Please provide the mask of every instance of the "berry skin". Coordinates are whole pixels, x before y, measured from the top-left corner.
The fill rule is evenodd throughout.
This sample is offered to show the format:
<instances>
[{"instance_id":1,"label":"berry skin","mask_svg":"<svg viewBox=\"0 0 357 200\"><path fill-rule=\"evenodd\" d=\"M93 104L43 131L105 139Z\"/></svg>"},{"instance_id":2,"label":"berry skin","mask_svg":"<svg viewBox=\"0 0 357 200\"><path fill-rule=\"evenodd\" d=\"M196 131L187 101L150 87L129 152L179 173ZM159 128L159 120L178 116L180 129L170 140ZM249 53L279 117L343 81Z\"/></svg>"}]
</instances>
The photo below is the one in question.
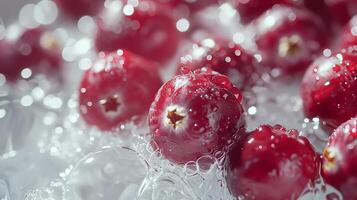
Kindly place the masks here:
<instances>
[{"instance_id":1,"label":"berry skin","mask_svg":"<svg viewBox=\"0 0 357 200\"><path fill-rule=\"evenodd\" d=\"M325 3L328 8L329 12L331 15L333 20L337 21L339 24L343 25L347 23L353 16L357 14L357 5L355 0L325 0Z\"/></svg>"},{"instance_id":2,"label":"berry skin","mask_svg":"<svg viewBox=\"0 0 357 200\"><path fill-rule=\"evenodd\" d=\"M296 5L296 3L290 0L234 0L233 2L240 16L241 20L243 23L247 23L251 21L259 16L277 4L290 5Z\"/></svg>"},{"instance_id":3,"label":"berry skin","mask_svg":"<svg viewBox=\"0 0 357 200\"><path fill-rule=\"evenodd\" d=\"M1 42L0 46L4 46L2 51L0 56L4 56L4 61L2 61L0 68L4 67L0 72L0 73L4 73L9 80L13 80L17 79L20 75L21 71L25 68L29 68L34 72L57 72L60 68L62 64L61 53L61 49L59 44L52 32L43 27L38 28L25 30L21 36L13 43L10 43L6 41Z\"/></svg>"},{"instance_id":4,"label":"berry skin","mask_svg":"<svg viewBox=\"0 0 357 200\"><path fill-rule=\"evenodd\" d=\"M231 193L236 197L241 196L246 197L243 199L266 200L281 200L296 199L310 182L313 182L318 174L318 167L317 156L313 148L307 138L299 135L298 130L288 130L279 125L272 126L266 125L262 125L252 132L241 137L228 154L226 165L227 174L226 179Z\"/></svg>"},{"instance_id":5,"label":"berry skin","mask_svg":"<svg viewBox=\"0 0 357 200\"><path fill-rule=\"evenodd\" d=\"M103 130L110 130L118 127L120 123L126 122L137 116L143 115L147 112L156 92L162 84L158 74L156 65L142 58L127 51L118 50L116 53L99 53L99 57L90 70L87 71L82 78L80 86L79 100L80 104L80 112L84 120L90 125L94 125Z\"/></svg>"},{"instance_id":6,"label":"berry skin","mask_svg":"<svg viewBox=\"0 0 357 200\"><path fill-rule=\"evenodd\" d=\"M357 193L356 189L357 181L357 170L356 172L357 164L357 118L353 118L343 124L336 129L334 133L330 136L328 144L323 153L322 175L325 181L329 184L333 186L340 191L343 195L344 199L353 200L357 200Z\"/></svg>"},{"instance_id":7,"label":"berry skin","mask_svg":"<svg viewBox=\"0 0 357 200\"><path fill-rule=\"evenodd\" d=\"M168 0L170 5L174 7L183 6L187 7L191 12L199 11L200 10L208 6L217 4L218 6L219 0L198 0L194 1L186 0ZM161 0L164 1L168 1L166 0Z\"/></svg>"},{"instance_id":8,"label":"berry skin","mask_svg":"<svg viewBox=\"0 0 357 200\"><path fill-rule=\"evenodd\" d=\"M17 68L16 69L15 56L15 52L12 44L5 40L0 40L0 73L4 75L7 79L12 80L16 79L19 74L21 70Z\"/></svg>"},{"instance_id":9,"label":"berry skin","mask_svg":"<svg viewBox=\"0 0 357 200\"><path fill-rule=\"evenodd\" d=\"M149 126L153 137L153 141L160 150L163 156L167 159L179 164L181 164L196 160L202 156L207 155L213 155L221 151L238 136L244 131L245 123L242 105L241 106L242 96L240 90L234 87L228 78L216 72L203 68L191 73L177 76L163 85L157 94L149 112Z\"/></svg>"},{"instance_id":10,"label":"berry skin","mask_svg":"<svg viewBox=\"0 0 357 200\"><path fill-rule=\"evenodd\" d=\"M183 7L187 9L192 12L195 12L200 10L208 6L217 4L218 6L219 0L193 0L195 1L189 0L155 0L158 1L165 4L165 3L175 8L181 7L181 8Z\"/></svg>"},{"instance_id":11,"label":"berry skin","mask_svg":"<svg viewBox=\"0 0 357 200\"><path fill-rule=\"evenodd\" d=\"M70 0L55 0L56 3L61 10L69 16L75 19L79 19L81 17L85 15L90 15L92 16L96 14L102 9L104 4L104 0L78 0L74 1Z\"/></svg>"},{"instance_id":12,"label":"berry skin","mask_svg":"<svg viewBox=\"0 0 357 200\"><path fill-rule=\"evenodd\" d=\"M257 68L258 62L253 55L239 45L232 42L224 41L214 40L210 38L206 38L199 43L193 45L189 52L185 55L181 57L180 62L180 68L182 72L191 71L203 67L210 68L216 71L229 77L233 84L238 88L243 89L253 84L254 76Z\"/></svg>"},{"instance_id":13,"label":"berry skin","mask_svg":"<svg viewBox=\"0 0 357 200\"><path fill-rule=\"evenodd\" d=\"M261 51L263 58L263 62L272 67L276 67L289 74L295 72L304 70L321 51L326 44L326 41L323 23L314 15L306 10L282 6L275 6L257 19L254 23L257 31L256 40L257 47Z\"/></svg>"},{"instance_id":14,"label":"berry skin","mask_svg":"<svg viewBox=\"0 0 357 200\"><path fill-rule=\"evenodd\" d=\"M41 66L44 68L57 70L60 66L62 61L61 58L61 50L60 45L55 37L51 31L44 29L46 28L39 28L26 30L18 40L15 44L15 47L18 53L18 58L19 60L18 65L23 66L31 66L36 67Z\"/></svg>"},{"instance_id":15,"label":"berry skin","mask_svg":"<svg viewBox=\"0 0 357 200\"><path fill-rule=\"evenodd\" d=\"M129 4L121 4L122 1L117 0L112 2L112 5L105 9L104 10L101 16L97 21L98 28L95 40L96 48L101 51L114 51L120 48L129 50L150 60L161 62L168 61L175 53L179 43L180 34L176 29L176 25L169 8L161 4L151 1L146 0L140 1L139 5L135 7Z\"/></svg>"},{"instance_id":16,"label":"berry skin","mask_svg":"<svg viewBox=\"0 0 357 200\"><path fill-rule=\"evenodd\" d=\"M345 26L341 35L341 40L339 46L341 48L345 48L350 46L355 45L357 46L357 15L351 19L349 23Z\"/></svg>"},{"instance_id":17,"label":"berry skin","mask_svg":"<svg viewBox=\"0 0 357 200\"><path fill-rule=\"evenodd\" d=\"M351 118L357 115L357 62L356 55L348 54L344 52L335 56L327 57L322 57L318 59L309 67L304 76L301 87L301 96L303 100L303 107L306 116L310 118L319 117L323 127L330 133L341 124Z\"/></svg>"}]
</instances>

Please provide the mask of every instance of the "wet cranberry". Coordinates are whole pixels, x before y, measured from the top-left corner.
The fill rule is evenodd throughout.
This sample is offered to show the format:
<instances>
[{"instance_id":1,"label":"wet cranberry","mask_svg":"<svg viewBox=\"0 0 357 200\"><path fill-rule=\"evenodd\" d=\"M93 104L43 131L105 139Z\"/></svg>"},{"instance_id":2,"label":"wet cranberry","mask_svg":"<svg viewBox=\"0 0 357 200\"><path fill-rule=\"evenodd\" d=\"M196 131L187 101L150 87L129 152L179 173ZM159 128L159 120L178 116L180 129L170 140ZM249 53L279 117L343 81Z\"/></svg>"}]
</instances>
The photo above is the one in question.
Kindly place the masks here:
<instances>
[{"instance_id":1,"label":"wet cranberry","mask_svg":"<svg viewBox=\"0 0 357 200\"><path fill-rule=\"evenodd\" d=\"M357 62L357 45L352 45L354 46L350 46L346 48L341 49L341 53L340 53L343 57L346 60L350 60L354 62Z\"/></svg>"},{"instance_id":2,"label":"wet cranberry","mask_svg":"<svg viewBox=\"0 0 357 200\"><path fill-rule=\"evenodd\" d=\"M5 64L4 63L5 68L4 73L8 79L13 80L19 77L22 70L26 68L30 69L34 72L52 72L57 71L60 67L62 63L61 54L61 49L58 41L51 31L43 27L38 28L25 30L23 34L13 43L9 43L5 41L0 45L4 45L2 52L2 56L5 56L4 60Z\"/></svg>"},{"instance_id":3,"label":"wet cranberry","mask_svg":"<svg viewBox=\"0 0 357 200\"><path fill-rule=\"evenodd\" d=\"M241 20L244 23L250 22L252 20L256 18L272 7L277 4L292 5L296 5L297 3L291 0L233 0L234 4L236 8L239 13Z\"/></svg>"},{"instance_id":4,"label":"wet cranberry","mask_svg":"<svg viewBox=\"0 0 357 200\"><path fill-rule=\"evenodd\" d=\"M306 72L301 85L301 93L305 115L310 118L319 117L324 128L330 133L332 133L332 129L337 128L340 124L357 115L357 60L350 60L354 57L343 53L336 56L326 57L322 57L314 62Z\"/></svg>"},{"instance_id":5,"label":"wet cranberry","mask_svg":"<svg viewBox=\"0 0 357 200\"><path fill-rule=\"evenodd\" d=\"M350 21L343 30L342 34L341 35L341 39L339 47L344 48L348 47L352 45L357 45L357 16L353 18Z\"/></svg>"},{"instance_id":6,"label":"wet cranberry","mask_svg":"<svg viewBox=\"0 0 357 200\"><path fill-rule=\"evenodd\" d=\"M228 78L216 72L203 68L187 74L177 76L163 85L159 91L150 109L149 116L149 124L153 139L159 149L165 158L180 164L196 160L202 156L207 155L214 155L225 148L231 142L243 131L245 124L241 103L242 99L241 92L233 86Z\"/></svg>"},{"instance_id":7,"label":"wet cranberry","mask_svg":"<svg viewBox=\"0 0 357 200\"><path fill-rule=\"evenodd\" d=\"M154 98L155 94L161 85L161 81L158 75L156 65L142 58L127 51L118 50L116 53L100 53L98 58L90 70L87 71L82 78L80 86L79 100L80 104L80 112L84 120L90 125L94 125L103 130L109 130L118 127L120 123L123 123L147 112L151 103Z\"/></svg>"},{"instance_id":8,"label":"wet cranberry","mask_svg":"<svg viewBox=\"0 0 357 200\"><path fill-rule=\"evenodd\" d=\"M289 73L300 71L305 69L321 51L326 44L326 41L323 23L314 15L306 10L282 6L275 6L255 21L255 25L257 30L256 41L258 49L262 52L263 60L265 63L273 67L280 69L284 72Z\"/></svg>"},{"instance_id":9,"label":"wet cranberry","mask_svg":"<svg viewBox=\"0 0 357 200\"><path fill-rule=\"evenodd\" d=\"M103 8L104 2L106 0L78 0L74 1L70 0L55 0L56 3L62 11L66 13L67 15L76 19L77 19L85 15L91 15L91 16L96 14Z\"/></svg>"},{"instance_id":10,"label":"wet cranberry","mask_svg":"<svg viewBox=\"0 0 357 200\"><path fill-rule=\"evenodd\" d=\"M144 0L139 2L138 6L134 6L130 4L122 4L123 1L115 0L104 10L101 16L97 21L98 25L97 35L95 41L97 49L103 51L114 51L119 48L127 49L150 60L161 62L169 60L175 53L178 46L180 35L176 28L175 20L174 20L169 8L153 1Z\"/></svg>"},{"instance_id":11,"label":"wet cranberry","mask_svg":"<svg viewBox=\"0 0 357 200\"><path fill-rule=\"evenodd\" d=\"M194 44L187 54L181 57L180 62L180 68L182 72L192 71L193 70L204 67L210 68L222 74L227 75L235 86L241 89L245 88L253 84L256 77L255 71L257 70L258 62L255 58L251 53L244 49L239 45L232 42L225 41L221 40L214 40L210 38L206 38L197 44Z\"/></svg>"},{"instance_id":12,"label":"wet cranberry","mask_svg":"<svg viewBox=\"0 0 357 200\"><path fill-rule=\"evenodd\" d=\"M351 19L353 15L357 14L357 4L355 0L325 0L325 2L333 19L341 24L345 24Z\"/></svg>"},{"instance_id":13,"label":"wet cranberry","mask_svg":"<svg viewBox=\"0 0 357 200\"><path fill-rule=\"evenodd\" d=\"M323 156L322 175L326 182L331 185L338 189L343 195L344 199L349 200L357 200L357 190L356 192L357 179L357 118L353 118L340 126L336 129L334 133L330 136L328 144L324 151Z\"/></svg>"},{"instance_id":14,"label":"wet cranberry","mask_svg":"<svg viewBox=\"0 0 357 200\"><path fill-rule=\"evenodd\" d=\"M314 181L318 173L317 155L307 138L300 136L297 130L288 130L278 124L273 127L266 125L262 125L252 132L240 138L238 142L233 146L232 150L228 153L226 166L227 170L226 179L231 193L235 196L246 197L243 199L266 200L280 200L297 199L310 182Z\"/></svg>"}]
</instances>

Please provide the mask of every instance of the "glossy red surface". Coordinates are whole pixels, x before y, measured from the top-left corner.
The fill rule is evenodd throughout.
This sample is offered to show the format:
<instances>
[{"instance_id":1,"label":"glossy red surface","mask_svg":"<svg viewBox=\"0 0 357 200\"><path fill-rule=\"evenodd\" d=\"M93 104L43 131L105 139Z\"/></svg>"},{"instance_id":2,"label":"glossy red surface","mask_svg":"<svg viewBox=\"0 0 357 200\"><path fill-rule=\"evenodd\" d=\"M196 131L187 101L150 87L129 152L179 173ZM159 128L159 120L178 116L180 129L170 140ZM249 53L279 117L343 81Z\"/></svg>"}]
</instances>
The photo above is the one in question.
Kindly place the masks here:
<instances>
[{"instance_id":1,"label":"glossy red surface","mask_svg":"<svg viewBox=\"0 0 357 200\"><path fill-rule=\"evenodd\" d=\"M155 100L151 106L148 118L153 141L161 151L162 155L166 158L176 163L183 164L189 161L194 161L202 156L209 155L213 156L220 151L224 153L226 145L233 142L235 137L239 136L242 132L245 126L245 122L241 103L242 99L242 93L236 88L235 88L227 77L212 71L207 72L207 69L199 69L194 72L183 75L176 76L171 80L164 84L156 96Z\"/></svg>"},{"instance_id":2,"label":"glossy red surface","mask_svg":"<svg viewBox=\"0 0 357 200\"><path fill-rule=\"evenodd\" d=\"M89 125L94 125L103 130L109 130L117 127L122 123L132 120L135 117L139 117L147 112L156 92L162 84L158 74L156 65L138 56L127 51L118 50L118 52L110 53L100 53L97 60L94 64L91 69L86 72L82 78L79 91L80 114Z\"/></svg>"}]
</instances>

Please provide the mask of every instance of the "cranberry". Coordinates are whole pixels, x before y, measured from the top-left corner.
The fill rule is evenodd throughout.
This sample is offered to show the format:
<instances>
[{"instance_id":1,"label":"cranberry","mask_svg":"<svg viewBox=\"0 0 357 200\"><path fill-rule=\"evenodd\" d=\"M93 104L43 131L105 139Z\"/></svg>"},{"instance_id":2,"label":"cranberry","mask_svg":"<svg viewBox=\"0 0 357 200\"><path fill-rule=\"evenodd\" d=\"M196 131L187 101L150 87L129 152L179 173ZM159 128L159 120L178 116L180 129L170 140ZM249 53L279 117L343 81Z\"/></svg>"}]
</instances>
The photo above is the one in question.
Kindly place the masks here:
<instances>
[{"instance_id":1,"label":"cranberry","mask_svg":"<svg viewBox=\"0 0 357 200\"><path fill-rule=\"evenodd\" d=\"M60 45L57 39L52 32L45 28L41 27L39 28L26 30L23 34L17 41L15 44L15 47L18 53L18 64L21 66L30 66L37 67L42 66L42 68L54 69L58 69L61 64L61 50Z\"/></svg>"},{"instance_id":2,"label":"cranberry","mask_svg":"<svg viewBox=\"0 0 357 200\"><path fill-rule=\"evenodd\" d=\"M306 72L301 85L301 93L305 115L310 118L319 117L323 125L323 127L331 133L330 131L357 114L357 59L353 60L353 56L343 53L335 56L327 57L322 57L314 62Z\"/></svg>"},{"instance_id":3,"label":"cranberry","mask_svg":"<svg viewBox=\"0 0 357 200\"><path fill-rule=\"evenodd\" d=\"M344 199L353 200L357 200L357 193L356 189L357 181L357 170L356 172L357 164L357 118L353 118L340 126L336 129L334 133L330 136L328 144L324 151L323 156L322 175L326 182L330 184L339 190L343 195Z\"/></svg>"},{"instance_id":4,"label":"cranberry","mask_svg":"<svg viewBox=\"0 0 357 200\"><path fill-rule=\"evenodd\" d=\"M357 45L352 45L354 46L350 46L346 48L341 49L341 55L342 55L344 59L354 61L352 62L357 62Z\"/></svg>"},{"instance_id":5,"label":"cranberry","mask_svg":"<svg viewBox=\"0 0 357 200\"><path fill-rule=\"evenodd\" d=\"M115 0L103 12L101 16L97 21L98 27L95 43L98 50L107 51L114 51L119 48L123 48L129 50L150 60L161 62L169 60L175 53L178 46L180 35L176 28L175 21L169 9L161 4L146 0L140 1L137 7L130 4L121 4L121 1Z\"/></svg>"},{"instance_id":6,"label":"cranberry","mask_svg":"<svg viewBox=\"0 0 357 200\"><path fill-rule=\"evenodd\" d=\"M204 67L211 68L215 71L228 76L235 86L239 87L241 89L245 88L253 83L254 76L257 68L258 62L255 58L251 53L244 49L239 45L232 42L225 41L219 40L216 41L210 38L206 38L199 43L193 45L189 52L185 55L181 57L180 65L180 69L184 72L191 71L200 68Z\"/></svg>"},{"instance_id":7,"label":"cranberry","mask_svg":"<svg viewBox=\"0 0 357 200\"><path fill-rule=\"evenodd\" d=\"M2 56L4 56L4 73L8 79L13 80L19 77L20 73L24 68L28 68L36 72L43 72L58 71L62 63L60 46L58 42L52 32L43 27L38 28L25 30L23 34L13 43L11 43L4 41L1 45L3 46L2 51Z\"/></svg>"},{"instance_id":8,"label":"cranberry","mask_svg":"<svg viewBox=\"0 0 357 200\"><path fill-rule=\"evenodd\" d=\"M230 190L236 197L241 196L247 199L264 200L278 200L297 199L309 183L315 180L318 173L318 157L308 139L303 136L299 136L298 130L288 130L279 125L272 126L266 125L262 125L252 132L240 138L238 142L233 147L227 156L227 161L226 165L227 171L226 179Z\"/></svg>"},{"instance_id":9,"label":"cranberry","mask_svg":"<svg viewBox=\"0 0 357 200\"><path fill-rule=\"evenodd\" d=\"M245 125L243 110L241 103L242 99L241 92L231 84L230 80L225 76L205 68L203 68L187 74L177 76L163 85L159 91L150 109L149 116L149 124L153 139L159 149L165 158L180 164L196 160L202 156L215 154L221 151L241 133Z\"/></svg>"},{"instance_id":10,"label":"cranberry","mask_svg":"<svg viewBox=\"0 0 357 200\"><path fill-rule=\"evenodd\" d=\"M210 5L218 4L219 2L219 0L181 0L157 0L163 3L167 3L173 7L184 7L193 12L200 10Z\"/></svg>"},{"instance_id":11,"label":"cranberry","mask_svg":"<svg viewBox=\"0 0 357 200\"><path fill-rule=\"evenodd\" d=\"M321 21L322 19L326 27L327 28L331 31L333 30L331 30L335 24L334 18L331 15L327 6L325 2L325 0L304 0L303 3L304 7L305 7L309 10L315 14L320 17Z\"/></svg>"},{"instance_id":12,"label":"cranberry","mask_svg":"<svg viewBox=\"0 0 357 200\"><path fill-rule=\"evenodd\" d=\"M90 125L94 125L103 130L110 130L116 127L121 123L128 121L147 112L156 92L162 84L158 74L156 65L142 58L127 51L118 50L116 53L99 53L99 57L90 70L87 71L82 78L80 86L79 100L80 104L80 112L84 120Z\"/></svg>"},{"instance_id":13,"label":"cranberry","mask_svg":"<svg viewBox=\"0 0 357 200\"><path fill-rule=\"evenodd\" d=\"M78 0L74 1L70 0L55 0L56 3L62 11L66 13L69 16L73 18L77 19L85 15L94 15L98 13L103 7L104 3L105 0Z\"/></svg>"},{"instance_id":14,"label":"cranberry","mask_svg":"<svg viewBox=\"0 0 357 200\"><path fill-rule=\"evenodd\" d=\"M280 69L284 72L289 73L304 70L319 53L326 44L326 41L323 23L314 15L306 10L282 6L275 6L255 21L255 25L257 30L256 41L258 49L262 52L263 61L269 65Z\"/></svg>"},{"instance_id":15,"label":"cranberry","mask_svg":"<svg viewBox=\"0 0 357 200\"><path fill-rule=\"evenodd\" d=\"M21 71L22 70L16 67L15 58L15 52L12 44L9 42L5 40L0 40L0 73L4 75L7 79L12 80L16 79Z\"/></svg>"},{"instance_id":16,"label":"cranberry","mask_svg":"<svg viewBox=\"0 0 357 200\"><path fill-rule=\"evenodd\" d=\"M341 35L341 39L339 47L344 48L351 46L352 45L357 45L357 16L353 17L343 30L342 34Z\"/></svg>"},{"instance_id":17,"label":"cranberry","mask_svg":"<svg viewBox=\"0 0 357 200\"><path fill-rule=\"evenodd\" d=\"M341 24L346 24L350 19L353 15L357 14L357 5L355 0L325 0L325 2L331 14L333 19Z\"/></svg>"},{"instance_id":18,"label":"cranberry","mask_svg":"<svg viewBox=\"0 0 357 200\"><path fill-rule=\"evenodd\" d=\"M239 13L241 20L244 23L250 22L252 20L256 18L272 7L277 4L292 5L296 5L296 2L295 2L291 0L233 0L234 4L236 8Z\"/></svg>"}]
</instances>

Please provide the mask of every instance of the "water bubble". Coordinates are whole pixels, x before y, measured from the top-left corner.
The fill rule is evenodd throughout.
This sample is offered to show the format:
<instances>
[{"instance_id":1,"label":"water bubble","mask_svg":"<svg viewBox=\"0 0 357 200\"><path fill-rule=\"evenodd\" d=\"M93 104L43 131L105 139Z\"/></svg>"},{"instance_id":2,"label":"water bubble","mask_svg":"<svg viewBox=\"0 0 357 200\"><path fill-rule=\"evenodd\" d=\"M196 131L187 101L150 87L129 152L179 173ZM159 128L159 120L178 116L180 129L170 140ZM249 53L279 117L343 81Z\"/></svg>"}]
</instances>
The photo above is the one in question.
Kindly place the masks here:
<instances>
[{"instance_id":1,"label":"water bubble","mask_svg":"<svg viewBox=\"0 0 357 200\"><path fill-rule=\"evenodd\" d=\"M27 4L20 10L19 17L19 21L22 26L29 28L35 28L39 26L39 24L34 18L33 14L35 10L36 6L35 4Z\"/></svg>"},{"instance_id":2,"label":"water bubble","mask_svg":"<svg viewBox=\"0 0 357 200\"><path fill-rule=\"evenodd\" d=\"M41 0L35 7L33 13L34 19L40 24L46 25L51 24L57 19L58 11L56 4L52 1L48 0Z\"/></svg>"},{"instance_id":3,"label":"water bubble","mask_svg":"<svg viewBox=\"0 0 357 200\"><path fill-rule=\"evenodd\" d=\"M198 200L199 198L194 194L192 190L183 179L179 176L175 174L171 173L164 173L146 180L139 191L138 200L166 200L170 199L191 200Z\"/></svg>"},{"instance_id":4,"label":"water bubble","mask_svg":"<svg viewBox=\"0 0 357 200\"><path fill-rule=\"evenodd\" d=\"M92 153L81 159L71 172L68 178L68 183L76 199L91 200L91 199L96 200L102 199L109 200L113 200L133 198L139 189L142 182L147 175L147 166L142 158L134 151L126 148L108 148L98 152Z\"/></svg>"},{"instance_id":5,"label":"water bubble","mask_svg":"<svg viewBox=\"0 0 357 200\"><path fill-rule=\"evenodd\" d=\"M177 30L181 32L185 32L189 29L190 25L190 23L187 19L183 18L181 19L180 19L177 21L176 26Z\"/></svg>"}]
</instances>

